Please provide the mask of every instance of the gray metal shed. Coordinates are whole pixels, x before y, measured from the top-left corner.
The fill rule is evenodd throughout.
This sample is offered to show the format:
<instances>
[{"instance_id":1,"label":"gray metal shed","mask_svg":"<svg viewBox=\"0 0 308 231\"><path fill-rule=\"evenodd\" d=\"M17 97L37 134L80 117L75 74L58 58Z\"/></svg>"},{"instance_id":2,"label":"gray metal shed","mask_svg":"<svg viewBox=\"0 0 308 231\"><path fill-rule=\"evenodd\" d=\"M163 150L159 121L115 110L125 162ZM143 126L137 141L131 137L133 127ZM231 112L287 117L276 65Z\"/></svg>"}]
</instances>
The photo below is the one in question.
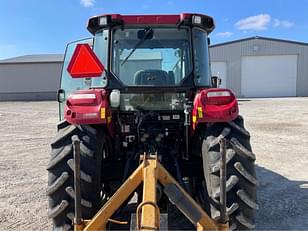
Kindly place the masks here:
<instances>
[{"instance_id":1,"label":"gray metal shed","mask_svg":"<svg viewBox=\"0 0 308 231\"><path fill-rule=\"evenodd\" d=\"M284 40L260 37L250 37L252 38L243 39L210 46L210 53L212 64L212 75L218 74L223 78L224 86L232 89L240 97L275 97L298 96L308 96L308 43L297 42Z\"/></svg>"},{"instance_id":2,"label":"gray metal shed","mask_svg":"<svg viewBox=\"0 0 308 231\"><path fill-rule=\"evenodd\" d=\"M46 55L29 55L3 60L0 61L0 100L56 100L56 92L59 87L59 80L61 75L61 71L63 63L63 55L55 54L50 54Z\"/></svg>"}]
</instances>

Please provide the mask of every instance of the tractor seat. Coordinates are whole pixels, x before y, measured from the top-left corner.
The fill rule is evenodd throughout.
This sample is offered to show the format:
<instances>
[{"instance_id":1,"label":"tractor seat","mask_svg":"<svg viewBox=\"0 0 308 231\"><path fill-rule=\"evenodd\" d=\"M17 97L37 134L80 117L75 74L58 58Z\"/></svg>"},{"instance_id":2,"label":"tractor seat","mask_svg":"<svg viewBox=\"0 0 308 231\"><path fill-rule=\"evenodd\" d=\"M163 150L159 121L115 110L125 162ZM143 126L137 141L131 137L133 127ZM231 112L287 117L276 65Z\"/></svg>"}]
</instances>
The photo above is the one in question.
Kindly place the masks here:
<instances>
[{"instance_id":1,"label":"tractor seat","mask_svg":"<svg viewBox=\"0 0 308 231\"><path fill-rule=\"evenodd\" d=\"M166 71L160 70L141 70L136 72L134 77L134 81L136 85L149 85L158 86L169 85L170 83L169 76Z\"/></svg>"}]
</instances>

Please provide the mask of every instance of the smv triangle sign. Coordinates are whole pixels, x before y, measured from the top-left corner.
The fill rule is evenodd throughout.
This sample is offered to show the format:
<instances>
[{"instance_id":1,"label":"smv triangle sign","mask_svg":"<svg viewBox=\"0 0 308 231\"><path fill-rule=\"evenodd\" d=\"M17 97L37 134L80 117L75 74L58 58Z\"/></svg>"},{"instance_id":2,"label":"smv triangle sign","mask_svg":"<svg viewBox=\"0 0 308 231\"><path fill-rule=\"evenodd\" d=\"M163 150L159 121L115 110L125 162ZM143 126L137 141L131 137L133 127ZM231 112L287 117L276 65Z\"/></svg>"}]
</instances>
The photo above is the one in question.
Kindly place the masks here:
<instances>
[{"instance_id":1,"label":"smv triangle sign","mask_svg":"<svg viewBox=\"0 0 308 231\"><path fill-rule=\"evenodd\" d=\"M78 44L74 52L69 64L67 68L67 70L73 78L98 77L100 77L105 69L103 65L92 50L90 46L87 44Z\"/></svg>"}]
</instances>

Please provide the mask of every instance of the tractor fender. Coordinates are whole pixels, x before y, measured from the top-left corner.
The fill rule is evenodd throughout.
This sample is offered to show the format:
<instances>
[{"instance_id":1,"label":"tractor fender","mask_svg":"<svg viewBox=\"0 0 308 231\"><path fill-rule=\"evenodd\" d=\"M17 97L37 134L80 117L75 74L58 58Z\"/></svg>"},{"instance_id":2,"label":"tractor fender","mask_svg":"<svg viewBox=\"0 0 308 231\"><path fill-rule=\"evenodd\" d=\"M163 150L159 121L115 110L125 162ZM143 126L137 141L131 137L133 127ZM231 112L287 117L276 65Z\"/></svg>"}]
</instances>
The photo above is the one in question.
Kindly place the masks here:
<instances>
[{"instance_id":1,"label":"tractor fender","mask_svg":"<svg viewBox=\"0 0 308 231\"><path fill-rule=\"evenodd\" d=\"M193 105L192 116L192 128L194 131L198 124L203 123L230 122L237 118L239 111L237 99L232 91L228 89L218 88L212 88L210 89L205 89L201 90L196 94Z\"/></svg>"},{"instance_id":2,"label":"tractor fender","mask_svg":"<svg viewBox=\"0 0 308 231\"><path fill-rule=\"evenodd\" d=\"M71 124L101 124L106 125L110 133L113 134L112 112L108 100L108 95L106 90L102 89L89 89L87 90L80 90L73 92L68 98L64 110L64 116L65 120Z\"/></svg>"}]
</instances>

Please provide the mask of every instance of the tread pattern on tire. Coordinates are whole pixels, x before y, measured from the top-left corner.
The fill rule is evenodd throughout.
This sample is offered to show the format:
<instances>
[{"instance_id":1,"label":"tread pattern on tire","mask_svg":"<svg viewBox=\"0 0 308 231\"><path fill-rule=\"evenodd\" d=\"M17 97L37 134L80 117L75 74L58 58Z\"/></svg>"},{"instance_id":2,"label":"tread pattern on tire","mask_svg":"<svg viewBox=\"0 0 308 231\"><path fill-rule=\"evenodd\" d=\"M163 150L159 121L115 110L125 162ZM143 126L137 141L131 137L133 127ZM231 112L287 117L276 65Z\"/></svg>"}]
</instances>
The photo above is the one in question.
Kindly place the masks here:
<instances>
[{"instance_id":1,"label":"tread pattern on tire","mask_svg":"<svg viewBox=\"0 0 308 231\"><path fill-rule=\"evenodd\" d=\"M239 224L247 229L253 229L255 228L255 224L254 224L247 218L242 214L238 215L235 218L238 223Z\"/></svg>"},{"instance_id":2,"label":"tread pattern on tire","mask_svg":"<svg viewBox=\"0 0 308 231\"><path fill-rule=\"evenodd\" d=\"M47 196L49 196L56 192L56 191L60 189L59 188L63 186L63 185L69 177L69 174L67 172L63 172L52 184L48 186L46 192Z\"/></svg>"},{"instance_id":3,"label":"tread pattern on tire","mask_svg":"<svg viewBox=\"0 0 308 231\"><path fill-rule=\"evenodd\" d=\"M253 184L258 185L258 181L257 181L256 177L255 177L246 170L240 162L236 162L234 165L235 169L244 177L250 182Z\"/></svg>"},{"instance_id":4,"label":"tread pattern on tire","mask_svg":"<svg viewBox=\"0 0 308 231\"><path fill-rule=\"evenodd\" d=\"M207 193L208 200L203 200L204 208L209 208L209 212L214 219L219 219L220 215L219 207L220 189L219 171L220 161L220 150L219 141L221 137L225 137L230 142L227 142L227 210L229 217L230 229L237 229L241 230L254 228L255 220L255 210L258 209L258 205L256 201L256 187L258 183L256 178L254 162L256 158L254 153L251 151L250 140L250 135L243 125L243 117L239 117L235 120L228 123L219 123L213 124L204 131L203 135L202 153L204 173L206 183L202 185L204 186ZM204 204L209 203L209 205Z\"/></svg>"},{"instance_id":5,"label":"tread pattern on tire","mask_svg":"<svg viewBox=\"0 0 308 231\"><path fill-rule=\"evenodd\" d=\"M81 190L82 198L81 202L82 206L82 214L84 219L89 219L98 211L101 206L102 201L100 176L101 172L101 149L102 144L97 143L98 138L98 133L95 129L88 125L72 125L62 120L57 126L58 128L58 133L51 145L51 156L48 166L47 164L48 176L48 186L46 191L49 201L48 217L53 218L53 230L71 230L72 226L72 219L74 216L74 184L73 173L74 169L73 150L71 137L76 134L81 141L80 145L81 155ZM100 135L103 137L99 137L100 140L104 140L104 135Z\"/></svg>"},{"instance_id":6,"label":"tread pattern on tire","mask_svg":"<svg viewBox=\"0 0 308 231\"><path fill-rule=\"evenodd\" d=\"M230 160L234 157L235 153L236 152L232 149L227 149L226 152L226 163L228 164ZM219 171L220 169L220 164L221 163L217 162L211 167L211 173L215 173Z\"/></svg>"}]
</instances>

